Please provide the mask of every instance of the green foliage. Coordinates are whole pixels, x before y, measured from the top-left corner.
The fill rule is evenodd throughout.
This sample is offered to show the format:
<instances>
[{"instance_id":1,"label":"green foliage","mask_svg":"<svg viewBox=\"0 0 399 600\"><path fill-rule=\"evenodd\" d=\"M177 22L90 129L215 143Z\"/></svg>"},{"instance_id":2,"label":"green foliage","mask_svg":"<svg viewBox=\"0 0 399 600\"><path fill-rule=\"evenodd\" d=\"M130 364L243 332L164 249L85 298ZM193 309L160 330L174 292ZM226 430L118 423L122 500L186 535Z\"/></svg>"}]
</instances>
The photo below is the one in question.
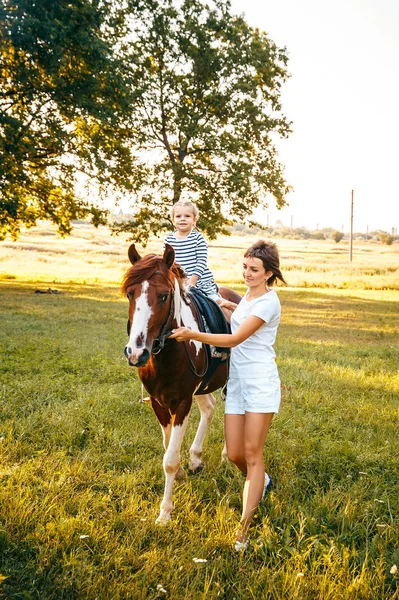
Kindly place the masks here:
<instances>
[{"instance_id":1,"label":"green foliage","mask_svg":"<svg viewBox=\"0 0 399 600\"><path fill-rule=\"evenodd\" d=\"M232 15L229 0L216 0L209 5L195 0L140 0L129 2L78 0L3 0L4 27L0 42L2 88L0 97L0 239L9 233L15 240L22 226L33 226L38 219L51 219L63 235L70 233L72 220L90 215L95 224L104 222L106 215L95 196L130 194L135 214L130 221L115 225L114 231L128 231L135 241L147 242L150 233L158 234L170 227L169 210L172 203L182 197L189 197L198 203L201 214L199 225L212 239L230 223L244 220L257 206L266 206L267 195L273 195L281 208L288 190L271 135L287 136L291 126L281 114L280 89L286 78L287 51L276 46L264 33L250 27L243 18Z\"/></svg>"},{"instance_id":2,"label":"green foliage","mask_svg":"<svg viewBox=\"0 0 399 600\"><path fill-rule=\"evenodd\" d=\"M387 233L383 233L379 235L380 242L386 245L392 245L393 243L393 236Z\"/></svg>"},{"instance_id":3,"label":"green foliage","mask_svg":"<svg viewBox=\"0 0 399 600\"><path fill-rule=\"evenodd\" d=\"M331 239L337 243L338 243L343 239L344 235L344 233L340 231L336 230L334 230L331 234Z\"/></svg>"},{"instance_id":4,"label":"green foliage","mask_svg":"<svg viewBox=\"0 0 399 600\"><path fill-rule=\"evenodd\" d=\"M39 219L51 219L63 236L71 232L71 220L90 216L95 225L105 221L107 212L98 208L92 197L84 198L76 192L76 184L84 178L99 185L127 185L133 169L131 156L127 150L121 116L129 100L118 60L111 50L120 30L120 17L112 2L104 1L100 3L87 0L34 0L2 0L2 31L0 39L0 76L2 84L0 94L0 240L9 233L15 240L22 225L30 227Z\"/></svg>"},{"instance_id":5,"label":"green foliage","mask_svg":"<svg viewBox=\"0 0 399 600\"><path fill-rule=\"evenodd\" d=\"M283 400L279 415L275 418L266 446L266 462L275 479L275 487L266 504L257 511L249 550L242 556L231 551L235 528L240 515L242 478L231 465L219 463L223 439L223 405L220 401L204 449L206 468L202 475L175 487L175 509L171 526L164 529L154 525L163 489L161 432L149 407L139 403L140 389L135 371L128 367L122 353L125 341L126 303L116 287L60 285L61 295L34 295L35 284L3 282L0 287L0 336L2 377L0 391L0 596L11 598L128 600L154 598L227 600L260 598L312 600L397 600L399 577L390 568L399 562L398 409L397 301L394 296L311 290L279 290L284 314L276 350L283 386ZM183 466L199 417L193 409L183 449ZM193 558L206 559L206 563L194 563Z\"/></svg>"},{"instance_id":6,"label":"green foliage","mask_svg":"<svg viewBox=\"0 0 399 600\"><path fill-rule=\"evenodd\" d=\"M310 238L313 239L318 240L322 240L326 239L325 233L323 231L319 230L313 230L310 234Z\"/></svg>"},{"instance_id":7,"label":"green foliage","mask_svg":"<svg viewBox=\"0 0 399 600\"><path fill-rule=\"evenodd\" d=\"M285 49L277 47L264 33L250 27L243 18L230 14L230 1L220 0L207 4L193 0L165 0L161 2L146 0L141 3L140 18L130 24L128 51L125 61L134 93L129 125L134 134L134 146L142 152L146 183L139 181L135 187L134 203L135 213L131 221L114 227L115 231L128 231L134 241L146 242L150 232L157 234L172 225L168 221L171 204L184 197L197 202L201 215L199 226L211 239L233 222L242 222L257 206L265 206L268 194L275 196L279 208L283 206L288 188L283 176L283 169L277 161L272 135L288 136L289 124L281 114L280 89L287 76L286 68L287 56Z\"/></svg>"}]
</instances>

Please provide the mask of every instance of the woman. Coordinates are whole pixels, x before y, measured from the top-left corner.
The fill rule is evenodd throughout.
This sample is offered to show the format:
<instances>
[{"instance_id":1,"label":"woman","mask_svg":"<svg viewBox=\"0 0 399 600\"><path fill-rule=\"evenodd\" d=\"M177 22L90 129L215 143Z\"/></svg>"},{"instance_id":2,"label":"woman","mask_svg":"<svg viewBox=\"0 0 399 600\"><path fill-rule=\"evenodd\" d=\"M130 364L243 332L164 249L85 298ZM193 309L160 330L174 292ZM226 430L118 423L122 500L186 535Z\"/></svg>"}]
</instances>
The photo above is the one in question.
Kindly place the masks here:
<instances>
[{"instance_id":1,"label":"woman","mask_svg":"<svg viewBox=\"0 0 399 600\"><path fill-rule=\"evenodd\" d=\"M277 294L271 287L277 279L286 283L280 271L278 250L275 243L259 240L244 253L243 276L248 289L239 305L225 300L218 300L220 306L231 311L231 334L211 334L193 331L183 327L173 330L172 338L180 342L186 340L194 340L217 346L232 348L230 370L225 409L225 435L228 457L242 472L246 477L243 493L243 507L239 530L236 536L235 547L236 551L245 550L249 543L248 532L250 524L259 503L271 488L272 479L264 470L263 449L273 416L278 411L280 403L280 382L273 348L280 319L280 304Z\"/></svg>"}]
</instances>

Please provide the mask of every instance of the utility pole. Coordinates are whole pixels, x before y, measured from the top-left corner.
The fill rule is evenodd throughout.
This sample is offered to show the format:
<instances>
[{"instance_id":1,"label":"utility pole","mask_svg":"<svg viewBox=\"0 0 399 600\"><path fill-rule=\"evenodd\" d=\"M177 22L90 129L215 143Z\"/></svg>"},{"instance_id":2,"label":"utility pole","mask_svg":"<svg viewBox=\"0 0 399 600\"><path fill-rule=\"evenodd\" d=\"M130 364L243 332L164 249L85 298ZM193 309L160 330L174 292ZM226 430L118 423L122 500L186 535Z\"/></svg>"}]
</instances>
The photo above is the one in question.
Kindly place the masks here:
<instances>
[{"instance_id":1,"label":"utility pole","mask_svg":"<svg viewBox=\"0 0 399 600\"><path fill-rule=\"evenodd\" d=\"M354 190L352 190L351 197L351 207L350 228L350 236L349 257L349 262L352 262L352 258L353 240L353 215L354 195Z\"/></svg>"}]
</instances>

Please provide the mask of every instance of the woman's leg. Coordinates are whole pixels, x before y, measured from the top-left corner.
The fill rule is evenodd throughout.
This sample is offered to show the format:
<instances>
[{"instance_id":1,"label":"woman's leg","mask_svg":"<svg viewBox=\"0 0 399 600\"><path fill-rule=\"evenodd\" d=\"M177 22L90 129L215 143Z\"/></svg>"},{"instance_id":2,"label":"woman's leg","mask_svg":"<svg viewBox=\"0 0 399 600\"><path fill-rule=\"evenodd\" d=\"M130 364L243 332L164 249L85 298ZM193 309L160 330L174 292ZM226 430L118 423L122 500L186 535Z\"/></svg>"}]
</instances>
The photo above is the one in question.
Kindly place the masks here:
<instances>
[{"instance_id":1,"label":"woman's leg","mask_svg":"<svg viewBox=\"0 0 399 600\"><path fill-rule=\"evenodd\" d=\"M246 412L244 422L244 456L246 467L246 480L243 493L243 508L241 520L241 531L236 538L242 541L247 540L247 532L262 495L264 487L265 475L263 452L266 439L274 413L254 413Z\"/></svg>"},{"instance_id":2,"label":"woman's leg","mask_svg":"<svg viewBox=\"0 0 399 600\"><path fill-rule=\"evenodd\" d=\"M247 467L245 457L244 435L245 423L245 414L225 414L225 440L228 459L236 465L242 472L245 476L247 473Z\"/></svg>"}]
</instances>

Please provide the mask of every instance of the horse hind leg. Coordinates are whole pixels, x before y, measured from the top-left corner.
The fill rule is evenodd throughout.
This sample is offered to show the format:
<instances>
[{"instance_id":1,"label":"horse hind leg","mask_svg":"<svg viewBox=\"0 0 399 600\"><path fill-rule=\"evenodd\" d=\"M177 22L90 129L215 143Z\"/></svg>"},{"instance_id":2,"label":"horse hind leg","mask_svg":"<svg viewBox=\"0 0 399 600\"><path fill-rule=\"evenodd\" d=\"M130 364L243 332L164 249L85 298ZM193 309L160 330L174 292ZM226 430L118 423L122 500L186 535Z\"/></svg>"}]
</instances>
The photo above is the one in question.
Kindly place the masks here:
<instances>
[{"instance_id":1,"label":"horse hind leg","mask_svg":"<svg viewBox=\"0 0 399 600\"><path fill-rule=\"evenodd\" d=\"M223 449L221 455L221 463L226 462L228 461L228 457L226 441L224 441L224 444Z\"/></svg>"},{"instance_id":2,"label":"horse hind leg","mask_svg":"<svg viewBox=\"0 0 399 600\"><path fill-rule=\"evenodd\" d=\"M202 471L204 467L204 464L202 460L202 453L203 443L210 423L213 417L216 401L212 394L207 394L203 395L200 395L196 397L200 412L200 422L193 442L190 448L189 455L190 455L189 462L189 471L196 474Z\"/></svg>"},{"instance_id":3,"label":"horse hind leg","mask_svg":"<svg viewBox=\"0 0 399 600\"><path fill-rule=\"evenodd\" d=\"M163 464L165 475L165 486L163 499L161 503L159 516L156 521L157 524L164 525L168 523L172 511L174 507L172 500L173 483L178 474L181 470L180 463L180 450L183 438L187 427L188 419L188 414L181 424L172 426L168 445L164 455Z\"/></svg>"}]
</instances>

